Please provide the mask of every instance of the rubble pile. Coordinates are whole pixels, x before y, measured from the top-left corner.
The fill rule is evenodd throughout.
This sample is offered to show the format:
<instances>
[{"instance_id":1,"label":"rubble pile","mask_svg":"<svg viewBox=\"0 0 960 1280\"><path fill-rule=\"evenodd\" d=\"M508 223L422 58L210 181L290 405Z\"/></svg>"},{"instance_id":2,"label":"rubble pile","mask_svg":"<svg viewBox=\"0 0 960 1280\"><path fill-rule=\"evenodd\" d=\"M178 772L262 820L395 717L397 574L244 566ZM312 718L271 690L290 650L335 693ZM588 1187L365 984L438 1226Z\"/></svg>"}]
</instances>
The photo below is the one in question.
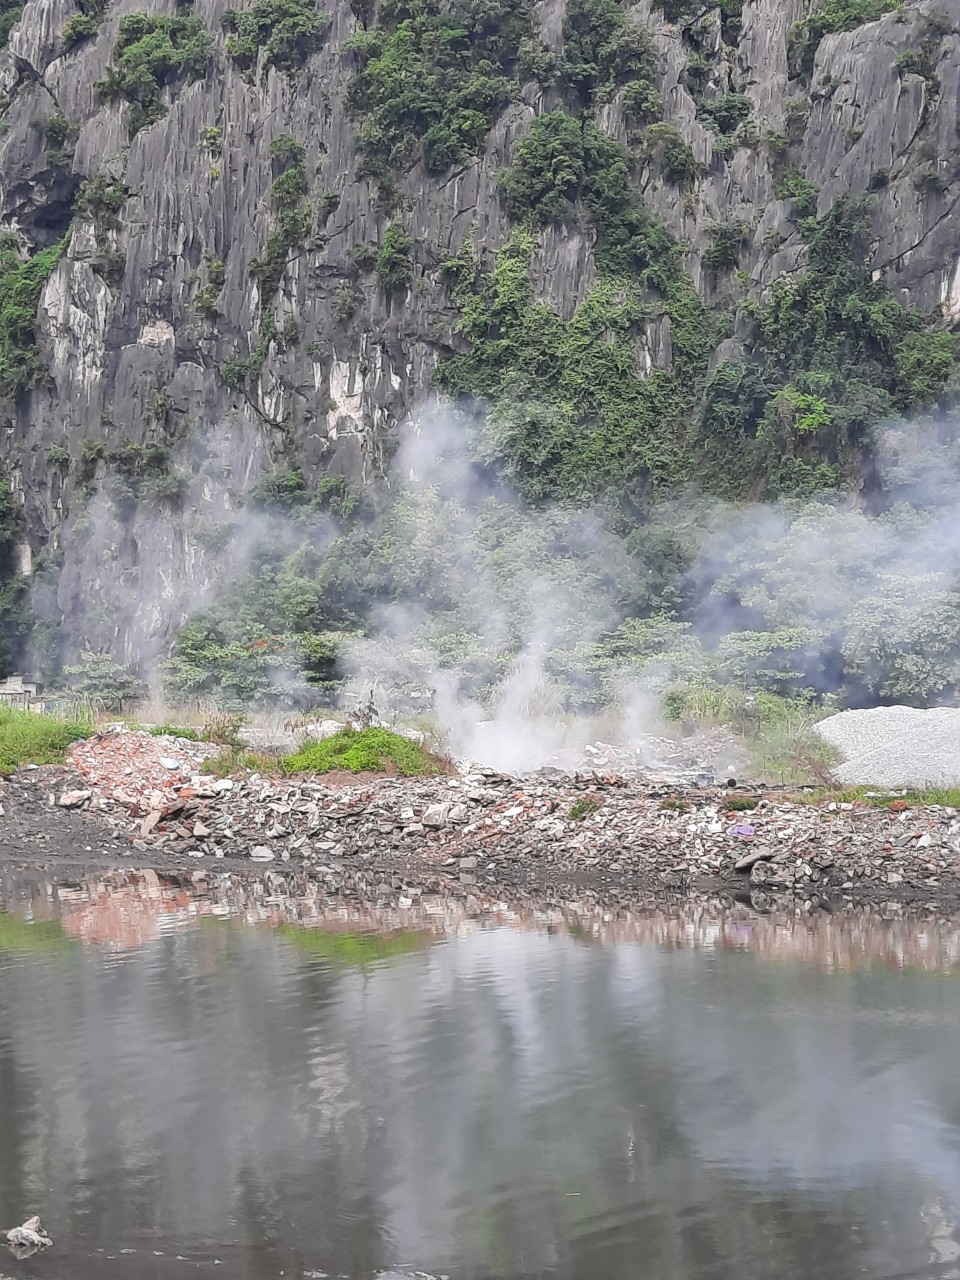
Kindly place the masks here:
<instances>
[{"instance_id":1,"label":"rubble pile","mask_svg":"<svg viewBox=\"0 0 960 1280\"><path fill-rule=\"evenodd\" d=\"M53 803L92 810L112 824L127 853L162 855L164 860L213 858L299 864L321 875L346 867L385 866L455 878L466 884L533 884L573 877L682 891L721 883L748 882L756 892L807 897L830 891L933 897L960 889L960 813L944 806L911 807L898 799L881 808L833 802L817 806L775 791L752 795L738 788L680 786L656 778L599 772L568 774L553 769L519 777L482 770L424 780L381 777L339 785L312 778L279 779L253 774L217 780L193 771L207 747L127 732L80 743L71 753L71 765L86 779L87 787L62 792Z\"/></svg>"}]
</instances>

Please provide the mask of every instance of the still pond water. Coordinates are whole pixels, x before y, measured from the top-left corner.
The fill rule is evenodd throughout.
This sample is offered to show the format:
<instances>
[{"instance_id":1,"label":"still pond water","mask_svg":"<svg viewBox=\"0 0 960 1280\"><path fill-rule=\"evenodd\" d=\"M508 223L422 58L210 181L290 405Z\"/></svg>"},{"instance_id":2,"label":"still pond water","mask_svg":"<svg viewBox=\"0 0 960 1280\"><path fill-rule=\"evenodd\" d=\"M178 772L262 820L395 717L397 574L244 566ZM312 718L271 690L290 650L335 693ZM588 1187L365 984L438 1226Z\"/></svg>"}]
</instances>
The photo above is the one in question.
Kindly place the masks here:
<instances>
[{"instance_id":1,"label":"still pond water","mask_svg":"<svg viewBox=\"0 0 960 1280\"><path fill-rule=\"evenodd\" d=\"M56 1241L52 1251L21 1260L0 1249L0 1277L159 1280L209 1273L232 1278L413 1276L683 1280L960 1276L960 927L855 917L796 920L708 909L675 916L502 908L439 900L369 912L250 884L200 896L147 877L89 878L64 886L0 877L0 1088L0 1225L10 1226L37 1210Z\"/></svg>"}]
</instances>

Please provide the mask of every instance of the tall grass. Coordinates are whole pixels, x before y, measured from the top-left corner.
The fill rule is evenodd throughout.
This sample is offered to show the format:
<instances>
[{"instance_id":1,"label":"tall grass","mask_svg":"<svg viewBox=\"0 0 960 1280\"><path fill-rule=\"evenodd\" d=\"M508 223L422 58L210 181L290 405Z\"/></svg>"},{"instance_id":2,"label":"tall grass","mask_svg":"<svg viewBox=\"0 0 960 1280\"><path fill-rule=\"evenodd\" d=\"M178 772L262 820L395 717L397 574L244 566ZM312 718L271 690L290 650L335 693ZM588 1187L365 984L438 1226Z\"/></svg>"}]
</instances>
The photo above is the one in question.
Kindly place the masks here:
<instances>
[{"instance_id":1,"label":"tall grass","mask_svg":"<svg viewBox=\"0 0 960 1280\"><path fill-rule=\"evenodd\" d=\"M0 707L0 775L10 774L21 764L52 764L62 762L66 750L72 742L88 737L94 731L93 716L88 711L77 711L69 718L43 713Z\"/></svg>"},{"instance_id":2,"label":"tall grass","mask_svg":"<svg viewBox=\"0 0 960 1280\"><path fill-rule=\"evenodd\" d=\"M665 708L669 717L691 727L725 725L742 737L748 754L752 775L769 783L828 785L832 782L831 767L839 756L815 731L816 722L835 712L835 707L800 697L784 697L768 693L748 693L735 685L715 686L695 685L669 691L665 700Z\"/></svg>"}]
</instances>

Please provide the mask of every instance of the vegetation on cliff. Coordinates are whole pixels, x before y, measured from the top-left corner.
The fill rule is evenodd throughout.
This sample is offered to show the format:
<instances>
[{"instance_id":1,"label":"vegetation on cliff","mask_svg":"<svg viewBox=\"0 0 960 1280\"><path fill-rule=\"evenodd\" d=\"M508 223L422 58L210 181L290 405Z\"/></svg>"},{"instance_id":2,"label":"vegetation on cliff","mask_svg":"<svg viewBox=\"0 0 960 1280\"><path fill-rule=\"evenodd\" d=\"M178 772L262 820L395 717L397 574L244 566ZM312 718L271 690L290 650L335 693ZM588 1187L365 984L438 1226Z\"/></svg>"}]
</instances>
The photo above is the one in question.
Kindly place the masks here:
<instances>
[{"instance_id":1,"label":"vegetation on cliff","mask_svg":"<svg viewBox=\"0 0 960 1280\"><path fill-rule=\"evenodd\" d=\"M349 87L348 105L357 123L356 141L361 160L359 175L376 181L383 203L393 204L397 179L412 164L421 159L429 174L439 174L479 153L490 129L518 91L518 60L530 36L530 0L488 0L456 0L448 6L437 0L387 0L377 7L377 23L351 37L343 46L357 58L358 70Z\"/></svg>"},{"instance_id":2,"label":"vegetation on cliff","mask_svg":"<svg viewBox=\"0 0 960 1280\"><path fill-rule=\"evenodd\" d=\"M11 399L34 384L45 372L36 341L37 310L43 288L65 249L70 237L25 259L22 255L18 238L7 232L0 240L0 396Z\"/></svg>"},{"instance_id":3,"label":"vegetation on cliff","mask_svg":"<svg viewBox=\"0 0 960 1280\"><path fill-rule=\"evenodd\" d=\"M490 409L471 437L476 468L492 496L471 536L496 565L542 564L551 590L583 573L585 601L611 571L578 555L574 514L584 508L625 547L609 626L554 647L548 666L568 705L586 707L627 669L645 678L657 662L675 682L756 686L784 698L838 686L848 698L931 698L958 684L953 583L925 582L910 623L902 575L890 573L882 609L831 564L846 606L841 620L816 615L804 569L793 566L782 604L760 598L748 564L728 545L693 589L699 539L712 536L709 499L784 499L799 537L807 501L860 481L878 488L877 433L904 414L949 403L956 376L957 340L941 319L912 312L874 271L872 218L896 172L881 165L869 180L875 202L843 198L828 209L799 148L817 98L837 91L830 77L806 90L823 39L882 17L893 0L824 0L792 32L790 100L770 105L737 62L742 1L657 0L668 30L615 0L567 0L561 26L541 33L535 5L504 0L354 0L355 33L301 75L325 43L330 19L309 0L256 0L227 12L222 50L194 13L124 15L99 92L123 107L130 134L163 118L173 93L202 78L182 105L201 164L195 205L207 220L202 237L185 217L172 238L189 272L187 319L168 291L181 263L143 261L134 211L158 207L112 156L103 174L86 169L72 211L94 228L95 252L78 251L77 280L92 266L107 367L119 342L137 407L159 406L137 441L117 438L108 394L81 443L44 440L52 511L102 495L127 522L179 511L203 484L191 477L170 368L218 383L202 413L235 413L257 438L245 458L271 457L276 469L245 495L259 532L242 576L179 632L164 671L171 695L239 709L277 687L293 703L330 691L344 643L391 601L422 601L416 644L474 693L500 682L522 639L531 596L492 571L506 619L498 648L482 634L484 605L450 559L450 529L462 531L464 510L441 500L418 507L406 493L362 492L321 468L341 466L358 439L365 478L384 465L403 371L437 369L437 384L467 410ZM0 391L13 400L41 375L35 328L40 293L64 246L26 256L9 237L0 248ZM8 486L0 491L0 669L12 661L26 633L26 587L13 575L16 508ZM922 75L912 90L930 119L942 21L927 13L889 64L890 77ZM575 236L591 286L561 285L564 306L543 302L544 253ZM348 155L331 84L345 74L362 190L346 191L327 157ZM929 207L955 175L931 136L922 136L911 181ZM97 38L100 0L86 0L61 30L67 50ZM687 528L664 528L655 505L692 489ZM87 124L59 114L47 125L53 152ZM141 337L146 320L175 326L168 368L166 338ZM237 115L267 99L245 146ZM724 612L725 634L704 632L698 610ZM243 210L265 229L259 245L244 242ZM503 496L502 484L530 504L524 524ZM477 226L499 231L464 235L477 188ZM768 211L747 207L751 190L770 195ZM347 402L354 425L328 430ZM879 628L898 638L895 647L870 642ZM217 97L221 77L239 96ZM503 167L492 190L491 156Z\"/></svg>"},{"instance_id":4,"label":"vegetation on cliff","mask_svg":"<svg viewBox=\"0 0 960 1280\"><path fill-rule=\"evenodd\" d=\"M26 582L18 575L15 552L18 535L21 531L22 519L19 506L7 480L0 476L0 680L13 670L30 628L29 594Z\"/></svg>"},{"instance_id":5,"label":"vegetation on cliff","mask_svg":"<svg viewBox=\"0 0 960 1280\"><path fill-rule=\"evenodd\" d=\"M306 0L256 0L249 7L225 12L223 23L230 33L226 46L227 55L249 74L259 65L265 70L273 67L291 73L301 68L309 57L321 48L328 24L327 15L317 12L314 5Z\"/></svg>"}]
</instances>

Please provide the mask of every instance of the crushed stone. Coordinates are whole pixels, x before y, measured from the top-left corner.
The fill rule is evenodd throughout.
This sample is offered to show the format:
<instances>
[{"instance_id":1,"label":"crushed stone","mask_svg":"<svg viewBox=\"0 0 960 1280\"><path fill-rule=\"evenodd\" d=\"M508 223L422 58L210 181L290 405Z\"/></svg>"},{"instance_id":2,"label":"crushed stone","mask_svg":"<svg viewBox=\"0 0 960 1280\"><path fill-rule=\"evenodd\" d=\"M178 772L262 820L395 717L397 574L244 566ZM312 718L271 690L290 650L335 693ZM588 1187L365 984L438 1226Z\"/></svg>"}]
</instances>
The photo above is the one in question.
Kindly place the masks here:
<instances>
[{"instance_id":1,"label":"crushed stone","mask_svg":"<svg viewBox=\"0 0 960 1280\"><path fill-rule=\"evenodd\" d=\"M843 785L928 788L960 786L960 708L915 709L904 705L869 709L843 711L820 722L816 727L819 734L840 753L841 762L834 770L834 777Z\"/></svg>"}]
</instances>

